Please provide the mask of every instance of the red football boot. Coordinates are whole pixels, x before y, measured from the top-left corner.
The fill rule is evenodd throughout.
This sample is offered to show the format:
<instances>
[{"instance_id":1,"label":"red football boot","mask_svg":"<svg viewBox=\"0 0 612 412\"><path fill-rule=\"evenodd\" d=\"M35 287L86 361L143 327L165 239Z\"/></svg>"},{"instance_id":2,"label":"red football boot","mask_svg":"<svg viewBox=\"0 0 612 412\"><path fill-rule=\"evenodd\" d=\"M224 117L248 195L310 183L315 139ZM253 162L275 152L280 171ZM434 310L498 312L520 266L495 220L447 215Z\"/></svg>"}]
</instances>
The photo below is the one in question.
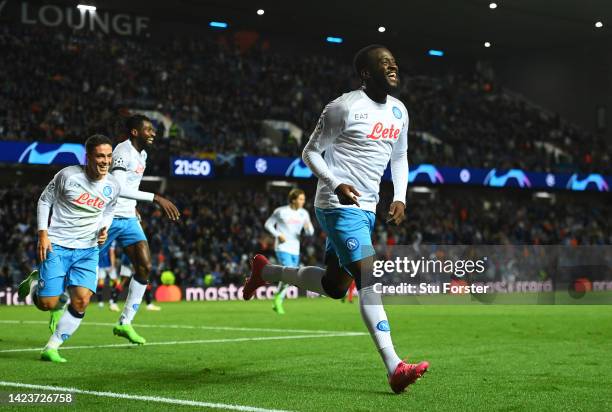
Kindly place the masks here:
<instances>
[{"instance_id":1,"label":"red football boot","mask_svg":"<svg viewBox=\"0 0 612 412\"><path fill-rule=\"evenodd\" d=\"M393 392L400 393L404 391L406 387L414 383L418 379L422 377L429 367L429 363L426 360L417 364L408 364L403 361L399 363L394 372L389 378L389 383Z\"/></svg>"},{"instance_id":2,"label":"red football boot","mask_svg":"<svg viewBox=\"0 0 612 412\"><path fill-rule=\"evenodd\" d=\"M265 256L258 254L253 257L251 265L251 274L245 281L243 289L243 297L245 301L251 299L254 294L259 287L266 285L267 282L262 278L262 271L263 267L269 264L269 260Z\"/></svg>"}]
</instances>

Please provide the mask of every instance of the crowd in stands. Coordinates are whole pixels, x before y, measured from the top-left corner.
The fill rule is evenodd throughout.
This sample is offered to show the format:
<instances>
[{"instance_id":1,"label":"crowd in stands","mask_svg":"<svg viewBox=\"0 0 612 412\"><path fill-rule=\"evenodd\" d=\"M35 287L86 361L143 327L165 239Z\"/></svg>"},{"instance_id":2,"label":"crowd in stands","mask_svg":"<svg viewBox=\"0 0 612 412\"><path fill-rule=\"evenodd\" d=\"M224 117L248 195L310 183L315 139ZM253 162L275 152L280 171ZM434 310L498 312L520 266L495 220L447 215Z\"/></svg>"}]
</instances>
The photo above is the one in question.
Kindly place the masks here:
<instances>
[{"instance_id":1,"label":"crowd in stands","mask_svg":"<svg viewBox=\"0 0 612 412\"><path fill-rule=\"evenodd\" d=\"M167 153L213 152L223 154L244 154L299 155L325 104L342 93L358 87L350 62L330 57L281 53L258 44L245 51L211 36L186 39L175 37L155 40L117 38L84 31L75 33L42 27L7 24L0 27L0 44L6 64L0 65L0 139L56 141L80 141L95 131L118 137L117 120L129 110L155 110L173 120L174 124L168 131L162 125L161 136L166 132L172 136L163 140L163 154L155 162L154 171L167 174ZM472 73L456 73L434 76L401 70L402 86L399 95L410 113L409 158L412 163L435 163L439 165L511 168L518 167L535 171L574 171L610 173L610 152L603 139L572 126L516 97L506 94L489 71L475 68ZM289 133L278 143L265 138L261 122L266 119L289 121L305 131L301 142Z\"/></svg>"},{"instance_id":2,"label":"crowd in stands","mask_svg":"<svg viewBox=\"0 0 612 412\"><path fill-rule=\"evenodd\" d=\"M612 210L602 201L560 201L553 204L505 197L501 199L482 194L467 196L440 191L436 199L425 199L411 194L408 201L407 220L400 227L389 226L384 223L389 201L388 195L383 196L373 237L376 244L473 244L608 245L612 243ZM153 270L157 276L165 269L172 269L180 285L203 286L205 275L212 274L216 283L241 283L244 275L248 270L248 259L255 253L263 253L273 258L273 239L264 229L264 222L275 208L286 203L286 194L254 188L247 190L217 191L206 190L200 187L190 191L169 191L168 196L175 201L183 216L177 224L166 218L159 209L151 205L138 205L153 256ZM16 284L36 263L36 201L43 187L19 184L0 188L0 267ZM307 207L316 229L314 237L302 237L301 263L308 265L323 265L325 235L320 229L314 216L312 193L307 192Z\"/></svg>"}]
</instances>

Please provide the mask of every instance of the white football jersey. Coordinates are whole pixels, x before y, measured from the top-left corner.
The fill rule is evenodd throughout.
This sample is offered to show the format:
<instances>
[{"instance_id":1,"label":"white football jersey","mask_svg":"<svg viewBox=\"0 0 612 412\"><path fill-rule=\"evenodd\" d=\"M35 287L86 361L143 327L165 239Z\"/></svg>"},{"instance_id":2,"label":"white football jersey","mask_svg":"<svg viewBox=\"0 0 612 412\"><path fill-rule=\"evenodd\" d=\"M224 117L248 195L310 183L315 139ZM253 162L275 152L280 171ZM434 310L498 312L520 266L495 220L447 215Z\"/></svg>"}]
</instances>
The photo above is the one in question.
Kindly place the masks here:
<instances>
[{"instance_id":1,"label":"white football jersey","mask_svg":"<svg viewBox=\"0 0 612 412\"><path fill-rule=\"evenodd\" d=\"M42 193L38 202L38 230L47 230L49 239L52 243L68 248L81 249L93 247L97 245L98 230L105 224L109 227L120 190L119 184L113 176L109 175L98 181L90 180L82 166L69 166L58 172ZM51 214L50 225L48 219L50 210Z\"/></svg>"},{"instance_id":2,"label":"white football jersey","mask_svg":"<svg viewBox=\"0 0 612 412\"><path fill-rule=\"evenodd\" d=\"M138 191L146 166L147 154L145 150L138 152L133 146L130 140L129 139L117 145L113 151L113 163L111 168L111 172L116 169L123 170L126 172L125 186L130 189ZM118 201L114 216L127 218L136 216L135 210L137 202L136 200L129 199L121 197Z\"/></svg>"},{"instance_id":3,"label":"white football jersey","mask_svg":"<svg viewBox=\"0 0 612 412\"><path fill-rule=\"evenodd\" d=\"M300 251L300 242L299 238L303 229L308 236L314 235L314 229L308 212L302 208L296 210L287 205L286 206L278 207L269 218L265 221L265 227L275 238L275 251L281 251L295 255L299 255ZM286 241L282 243L279 242L278 237L280 234L284 235Z\"/></svg>"},{"instance_id":4,"label":"white football jersey","mask_svg":"<svg viewBox=\"0 0 612 412\"><path fill-rule=\"evenodd\" d=\"M407 110L401 101L391 96L387 96L386 103L382 104L371 100L363 90L359 89L344 94L327 105L303 153L303 160L318 178L315 206L321 208L356 207L355 205L341 205L334 190L341 183L353 185L361 195L358 200L362 209L375 212L379 197L380 182L388 163L391 159L391 170L394 187L394 201L405 201L408 180L407 137L409 122Z\"/></svg>"}]
</instances>

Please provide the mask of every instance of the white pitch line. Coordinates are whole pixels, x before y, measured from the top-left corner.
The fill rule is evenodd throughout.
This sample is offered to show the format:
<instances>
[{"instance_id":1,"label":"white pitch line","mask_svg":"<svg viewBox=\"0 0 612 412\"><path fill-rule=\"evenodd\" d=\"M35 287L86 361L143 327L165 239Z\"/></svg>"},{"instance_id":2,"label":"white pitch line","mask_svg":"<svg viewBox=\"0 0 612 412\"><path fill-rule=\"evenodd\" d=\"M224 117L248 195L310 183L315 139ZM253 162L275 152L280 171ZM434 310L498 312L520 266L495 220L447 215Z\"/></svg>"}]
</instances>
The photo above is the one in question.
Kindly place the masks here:
<instances>
[{"instance_id":1,"label":"white pitch line","mask_svg":"<svg viewBox=\"0 0 612 412\"><path fill-rule=\"evenodd\" d=\"M194 325L151 324L136 324L133 326L147 328L160 328L183 329L223 330L226 331L243 331L266 332L304 333L318 333L322 334L337 333L353 333L349 331L312 330L296 329L261 328L236 327L216 326ZM48 321L12 320L0 320L0 323L9 324L48 324ZM115 326L117 323L89 322L85 321L81 325L104 326Z\"/></svg>"},{"instance_id":2,"label":"white pitch line","mask_svg":"<svg viewBox=\"0 0 612 412\"><path fill-rule=\"evenodd\" d=\"M312 338L333 337L341 337L362 336L367 334L362 332L348 332L344 333L324 334L302 335L272 336L262 337L239 338L227 339L216 339L198 340L154 342L147 343L143 346L175 345L196 344L233 343L237 342L279 340L304 339ZM136 345L128 343L126 344L89 345L79 346L71 346L61 347L62 350L79 349L117 348L122 347L132 347ZM27 348L0 350L0 353L7 353L22 352L39 351L43 348Z\"/></svg>"},{"instance_id":3,"label":"white pitch line","mask_svg":"<svg viewBox=\"0 0 612 412\"><path fill-rule=\"evenodd\" d=\"M207 408L212 408L252 412L288 412L283 410L269 409L239 405L188 400L171 398L164 397L136 395L121 393L108 392L85 390L76 388L31 384L15 382L0 381L0 386L31 389L47 391L72 393L119 399L135 400L162 403L176 405L193 406Z\"/></svg>"}]
</instances>

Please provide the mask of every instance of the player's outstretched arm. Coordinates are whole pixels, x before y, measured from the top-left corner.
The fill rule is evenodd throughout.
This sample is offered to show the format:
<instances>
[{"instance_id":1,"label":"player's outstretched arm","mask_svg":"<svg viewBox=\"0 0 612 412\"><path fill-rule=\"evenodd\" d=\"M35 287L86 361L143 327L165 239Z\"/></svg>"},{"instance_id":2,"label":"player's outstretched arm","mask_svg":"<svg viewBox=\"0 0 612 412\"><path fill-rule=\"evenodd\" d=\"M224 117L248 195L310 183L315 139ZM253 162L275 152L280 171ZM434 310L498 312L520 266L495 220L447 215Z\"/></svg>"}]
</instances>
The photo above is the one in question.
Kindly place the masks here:
<instances>
[{"instance_id":1,"label":"player's outstretched arm","mask_svg":"<svg viewBox=\"0 0 612 412\"><path fill-rule=\"evenodd\" d=\"M407 141L408 121L408 117L406 112L406 123L401 132L399 138L392 151L390 161L391 174L394 190L394 196L388 214L387 222L399 225L405 218L406 193L408 184L409 171L407 153L407 149L408 145Z\"/></svg>"},{"instance_id":2,"label":"player's outstretched arm","mask_svg":"<svg viewBox=\"0 0 612 412\"><path fill-rule=\"evenodd\" d=\"M117 179L121 188L121 192L120 197L138 201L150 202L148 203L154 202L154 198L155 194L153 193L127 187L126 183L127 179L127 174L125 169L118 167L114 167L111 173Z\"/></svg>"},{"instance_id":3,"label":"player's outstretched arm","mask_svg":"<svg viewBox=\"0 0 612 412\"><path fill-rule=\"evenodd\" d=\"M155 194L154 197L153 202L159 205L164 211L168 218L174 221L178 221L180 217L180 213L177 207L169 200L165 198L158 194Z\"/></svg>"},{"instance_id":4,"label":"player's outstretched arm","mask_svg":"<svg viewBox=\"0 0 612 412\"><path fill-rule=\"evenodd\" d=\"M311 236L314 235L314 227L311 221L310 216L308 212L306 212L306 221L304 225L304 231L307 236Z\"/></svg>"},{"instance_id":5,"label":"player's outstretched arm","mask_svg":"<svg viewBox=\"0 0 612 412\"><path fill-rule=\"evenodd\" d=\"M264 224L265 229L273 236L278 239L280 243L285 243L286 239L282 233L276 229L276 225L280 222L279 215L280 211L277 208L270 217L266 221Z\"/></svg>"},{"instance_id":6,"label":"player's outstretched arm","mask_svg":"<svg viewBox=\"0 0 612 412\"><path fill-rule=\"evenodd\" d=\"M48 231L49 219L52 207L55 202L57 190L62 183L63 182L61 172L59 172L47 186L39 198L37 206L37 217L38 237L37 254L38 260L41 264L46 259L48 251L52 251L52 247L50 239L48 237Z\"/></svg>"},{"instance_id":7,"label":"player's outstretched arm","mask_svg":"<svg viewBox=\"0 0 612 412\"><path fill-rule=\"evenodd\" d=\"M322 155L325 150L330 147L343 130L347 114L347 110L342 96L327 105L320 117L316 127L304 149L302 155L302 159L315 175L331 189L335 190L341 183L334 175L329 168Z\"/></svg>"},{"instance_id":8,"label":"player's outstretched arm","mask_svg":"<svg viewBox=\"0 0 612 412\"><path fill-rule=\"evenodd\" d=\"M121 186L118 185L118 190L114 197L106 206L103 212L101 220L98 227L97 236L97 242L100 247L106 242L108 235L108 229L112 224L113 219L117 201L121 191Z\"/></svg>"}]
</instances>

